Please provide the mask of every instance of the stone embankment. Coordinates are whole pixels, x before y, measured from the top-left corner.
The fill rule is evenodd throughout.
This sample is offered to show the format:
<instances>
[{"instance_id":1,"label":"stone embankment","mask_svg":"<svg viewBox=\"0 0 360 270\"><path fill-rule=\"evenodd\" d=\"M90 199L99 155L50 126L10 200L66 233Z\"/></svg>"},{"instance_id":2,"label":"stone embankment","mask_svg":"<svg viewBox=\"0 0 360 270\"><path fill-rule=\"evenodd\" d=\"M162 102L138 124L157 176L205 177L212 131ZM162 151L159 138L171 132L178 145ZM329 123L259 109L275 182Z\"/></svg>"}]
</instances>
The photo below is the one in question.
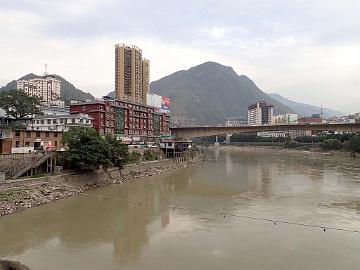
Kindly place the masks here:
<instances>
[{"instance_id":1,"label":"stone embankment","mask_svg":"<svg viewBox=\"0 0 360 270\"><path fill-rule=\"evenodd\" d=\"M119 168L112 168L106 171L99 170L95 172L84 174L70 174L47 176L47 181L45 184L43 179L39 178L39 185L34 185L34 179L29 179L30 185L24 184L20 187L0 191L0 217L6 215L55 201L72 196L77 195L90 189L112 184L121 184L128 181L132 181L144 177L158 175L195 164L201 158L197 158L190 162L176 163L172 160L165 160L150 162L146 162L134 165L125 166L121 171Z\"/></svg>"}]
</instances>

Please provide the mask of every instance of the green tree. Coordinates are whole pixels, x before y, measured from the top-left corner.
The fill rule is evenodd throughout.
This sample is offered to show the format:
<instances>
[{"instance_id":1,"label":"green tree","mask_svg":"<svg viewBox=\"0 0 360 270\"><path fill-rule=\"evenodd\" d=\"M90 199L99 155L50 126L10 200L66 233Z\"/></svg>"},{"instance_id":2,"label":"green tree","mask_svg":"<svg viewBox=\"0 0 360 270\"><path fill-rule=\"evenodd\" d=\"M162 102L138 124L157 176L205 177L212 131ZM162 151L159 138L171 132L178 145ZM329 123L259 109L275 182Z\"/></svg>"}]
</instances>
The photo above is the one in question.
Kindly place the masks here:
<instances>
[{"instance_id":1,"label":"green tree","mask_svg":"<svg viewBox=\"0 0 360 270\"><path fill-rule=\"evenodd\" d=\"M101 165L105 170L112 165L111 159L112 159L111 149L110 145L106 139L102 137L97 133L95 129L87 127L75 127L64 133L63 137L63 141L66 145L65 160L73 167L80 170L93 170L98 169Z\"/></svg>"},{"instance_id":2,"label":"green tree","mask_svg":"<svg viewBox=\"0 0 360 270\"><path fill-rule=\"evenodd\" d=\"M110 159L112 163L119 167L128 162L130 158L128 150L128 146L119 142L116 137L109 134L105 136L105 138L110 147Z\"/></svg>"},{"instance_id":3,"label":"green tree","mask_svg":"<svg viewBox=\"0 0 360 270\"><path fill-rule=\"evenodd\" d=\"M27 95L24 91L20 90L12 90L0 93L0 106L7 114L16 118L16 119L20 119L25 117L29 115L35 115L42 114L41 105L41 99L36 96L31 96Z\"/></svg>"},{"instance_id":4,"label":"green tree","mask_svg":"<svg viewBox=\"0 0 360 270\"><path fill-rule=\"evenodd\" d=\"M344 143L344 148L351 152L354 157L355 155L355 153L360 153L360 134L359 134L352 136L348 141Z\"/></svg>"},{"instance_id":5,"label":"green tree","mask_svg":"<svg viewBox=\"0 0 360 270\"><path fill-rule=\"evenodd\" d=\"M144 159L149 161L153 161L156 160L157 157L155 152L150 150L151 149L148 149L144 151Z\"/></svg>"},{"instance_id":6,"label":"green tree","mask_svg":"<svg viewBox=\"0 0 360 270\"><path fill-rule=\"evenodd\" d=\"M284 147L287 148L296 148L300 146L298 142L295 141L288 138L287 138L284 143Z\"/></svg>"},{"instance_id":7,"label":"green tree","mask_svg":"<svg viewBox=\"0 0 360 270\"><path fill-rule=\"evenodd\" d=\"M340 141L341 140L335 139L327 139L320 143L320 147L324 150L338 150L342 149L342 145Z\"/></svg>"}]
</instances>

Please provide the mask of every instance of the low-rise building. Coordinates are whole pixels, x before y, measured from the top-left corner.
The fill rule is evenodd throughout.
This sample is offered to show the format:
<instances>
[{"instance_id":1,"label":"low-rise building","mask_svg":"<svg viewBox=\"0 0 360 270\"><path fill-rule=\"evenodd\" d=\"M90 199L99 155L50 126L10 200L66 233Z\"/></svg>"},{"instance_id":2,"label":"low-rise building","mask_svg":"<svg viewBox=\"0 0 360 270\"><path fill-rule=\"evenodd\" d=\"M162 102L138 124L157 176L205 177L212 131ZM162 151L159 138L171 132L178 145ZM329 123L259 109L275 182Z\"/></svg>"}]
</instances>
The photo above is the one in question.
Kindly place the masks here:
<instances>
[{"instance_id":1,"label":"low-rise building","mask_svg":"<svg viewBox=\"0 0 360 270\"><path fill-rule=\"evenodd\" d=\"M245 119L238 118L234 117L229 117L225 122L225 126L230 126L235 127L240 126L244 126L248 125L248 121Z\"/></svg>"},{"instance_id":2,"label":"low-rise building","mask_svg":"<svg viewBox=\"0 0 360 270\"><path fill-rule=\"evenodd\" d=\"M285 114L281 114L273 117L273 122L271 122L275 125L287 125L298 124L298 115L296 114L287 113Z\"/></svg>"},{"instance_id":3,"label":"low-rise building","mask_svg":"<svg viewBox=\"0 0 360 270\"><path fill-rule=\"evenodd\" d=\"M298 119L298 123L301 124L320 124L324 121L323 120L319 114L315 114L310 117L302 117Z\"/></svg>"},{"instance_id":4,"label":"low-rise building","mask_svg":"<svg viewBox=\"0 0 360 270\"><path fill-rule=\"evenodd\" d=\"M37 116L33 118L31 122L26 125L28 130L47 131L67 132L71 128L75 126L80 126L93 127L93 123L92 123L94 119L90 116L86 114L79 113L77 114L51 115L47 115Z\"/></svg>"},{"instance_id":5,"label":"low-rise building","mask_svg":"<svg viewBox=\"0 0 360 270\"><path fill-rule=\"evenodd\" d=\"M114 99L107 99L99 100L92 102L88 102L76 104L70 104L70 113L84 113L89 115L94 118L93 123L94 128L101 134L113 134L119 137L139 137L142 139L158 138L161 136L170 134L170 114L157 112L155 108L153 107L124 100Z\"/></svg>"},{"instance_id":6,"label":"low-rise building","mask_svg":"<svg viewBox=\"0 0 360 270\"><path fill-rule=\"evenodd\" d=\"M312 136L313 134L314 133L310 130L289 130L289 137L292 139L294 139L298 137Z\"/></svg>"},{"instance_id":7,"label":"low-rise building","mask_svg":"<svg viewBox=\"0 0 360 270\"><path fill-rule=\"evenodd\" d=\"M287 137L289 133L285 131L262 131L264 132L259 132L258 131L257 136L265 138L279 138L283 137L283 138Z\"/></svg>"},{"instance_id":8,"label":"low-rise building","mask_svg":"<svg viewBox=\"0 0 360 270\"><path fill-rule=\"evenodd\" d=\"M39 131L22 129L2 128L0 130L0 153L3 154L24 153L28 153L37 150L44 150L63 151L65 146L62 143L62 137L63 133L56 131Z\"/></svg>"}]
</instances>

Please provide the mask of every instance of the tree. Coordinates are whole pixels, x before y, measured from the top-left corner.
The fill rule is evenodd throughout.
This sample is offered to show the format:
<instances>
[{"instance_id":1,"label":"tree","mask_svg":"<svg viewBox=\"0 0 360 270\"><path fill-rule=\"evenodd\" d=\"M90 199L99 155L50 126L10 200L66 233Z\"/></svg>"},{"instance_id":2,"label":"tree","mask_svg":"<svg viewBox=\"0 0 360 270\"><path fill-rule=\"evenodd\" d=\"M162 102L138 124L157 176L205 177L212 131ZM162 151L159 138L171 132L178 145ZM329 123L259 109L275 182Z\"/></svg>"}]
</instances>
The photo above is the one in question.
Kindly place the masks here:
<instances>
[{"instance_id":1,"label":"tree","mask_svg":"<svg viewBox=\"0 0 360 270\"><path fill-rule=\"evenodd\" d=\"M357 134L350 138L349 141L345 142L344 148L350 151L351 151L353 157L354 155L355 157L355 153L360 153L360 134Z\"/></svg>"},{"instance_id":2,"label":"tree","mask_svg":"<svg viewBox=\"0 0 360 270\"><path fill-rule=\"evenodd\" d=\"M297 142L288 138L287 138L284 143L284 147L287 148L296 148L300 146L301 145Z\"/></svg>"},{"instance_id":3,"label":"tree","mask_svg":"<svg viewBox=\"0 0 360 270\"><path fill-rule=\"evenodd\" d=\"M110 145L106 139L102 137L97 133L95 129L87 127L75 127L64 133L63 137L63 141L66 145L65 160L69 162L74 168L81 170L93 170L98 169L101 165L105 170L112 165L111 159L112 159L111 149Z\"/></svg>"},{"instance_id":4,"label":"tree","mask_svg":"<svg viewBox=\"0 0 360 270\"><path fill-rule=\"evenodd\" d=\"M320 147L324 150L338 150L342 149L342 145L340 141L341 140L335 139L327 139L320 143Z\"/></svg>"},{"instance_id":5,"label":"tree","mask_svg":"<svg viewBox=\"0 0 360 270\"><path fill-rule=\"evenodd\" d=\"M42 114L41 105L41 99L36 96L31 96L27 95L24 91L20 90L11 90L9 91L0 93L0 107L5 110L6 114L17 118L15 119L20 119L25 117L29 115L35 115Z\"/></svg>"},{"instance_id":6,"label":"tree","mask_svg":"<svg viewBox=\"0 0 360 270\"><path fill-rule=\"evenodd\" d=\"M119 167L128 162L130 158L128 150L128 146L119 142L116 137L109 134L108 133L105 137L105 138L110 147L110 155L111 155L110 159L112 163Z\"/></svg>"}]
</instances>

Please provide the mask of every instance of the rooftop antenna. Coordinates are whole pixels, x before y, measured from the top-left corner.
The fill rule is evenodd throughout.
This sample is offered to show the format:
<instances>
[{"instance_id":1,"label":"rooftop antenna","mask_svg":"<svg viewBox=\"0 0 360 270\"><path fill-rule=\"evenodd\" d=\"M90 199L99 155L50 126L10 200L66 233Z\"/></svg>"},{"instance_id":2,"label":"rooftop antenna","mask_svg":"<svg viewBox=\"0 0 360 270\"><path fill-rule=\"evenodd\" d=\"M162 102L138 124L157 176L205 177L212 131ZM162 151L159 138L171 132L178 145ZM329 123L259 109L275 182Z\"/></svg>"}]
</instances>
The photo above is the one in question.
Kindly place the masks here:
<instances>
[{"instance_id":1,"label":"rooftop antenna","mask_svg":"<svg viewBox=\"0 0 360 270\"><path fill-rule=\"evenodd\" d=\"M47 68L47 64L45 64L45 69L44 76L47 76L48 75Z\"/></svg>"}]
</instances>

